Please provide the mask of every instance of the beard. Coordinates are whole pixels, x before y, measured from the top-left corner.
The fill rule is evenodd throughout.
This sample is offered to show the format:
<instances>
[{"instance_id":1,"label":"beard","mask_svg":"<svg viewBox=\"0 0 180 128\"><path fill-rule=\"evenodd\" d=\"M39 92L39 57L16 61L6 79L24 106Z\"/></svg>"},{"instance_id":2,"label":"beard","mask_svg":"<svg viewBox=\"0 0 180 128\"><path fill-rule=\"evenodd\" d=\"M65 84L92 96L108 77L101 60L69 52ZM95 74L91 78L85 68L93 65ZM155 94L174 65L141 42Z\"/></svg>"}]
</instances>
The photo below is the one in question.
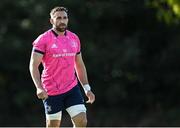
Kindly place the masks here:
<instances>
[{"instance_id":1,"label":"beard","mask_svg":"<svg viewBox=\"0 0 180 128\"><path fill-rule=\"evenodd\" d=\"M55 29L60 32L65 32L67 28L67 25L65 24L62 24L55 26Z\"/></svg>"}]
</instances>

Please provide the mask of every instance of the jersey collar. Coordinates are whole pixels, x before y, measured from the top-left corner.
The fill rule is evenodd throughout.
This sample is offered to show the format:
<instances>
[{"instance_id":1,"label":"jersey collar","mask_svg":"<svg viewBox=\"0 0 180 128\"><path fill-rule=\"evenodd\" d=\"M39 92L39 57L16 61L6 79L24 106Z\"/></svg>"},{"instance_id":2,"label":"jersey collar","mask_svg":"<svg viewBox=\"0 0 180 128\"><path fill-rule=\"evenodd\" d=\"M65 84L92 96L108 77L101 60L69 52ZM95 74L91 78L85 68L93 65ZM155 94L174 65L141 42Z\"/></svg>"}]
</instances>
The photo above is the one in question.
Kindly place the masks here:
<instances>
[{"instance_id":1,"label":"jersey collar","mask_svg":"<svg viewBox=\"0 0 180 128\"><path fill-rule=\"evenodd\" d=\"M51 28L52 33L57 37L58 37L58 34L52 29ZM65 31L64 35L67 36L67 31Z\"/></svg>"}]
</instances>

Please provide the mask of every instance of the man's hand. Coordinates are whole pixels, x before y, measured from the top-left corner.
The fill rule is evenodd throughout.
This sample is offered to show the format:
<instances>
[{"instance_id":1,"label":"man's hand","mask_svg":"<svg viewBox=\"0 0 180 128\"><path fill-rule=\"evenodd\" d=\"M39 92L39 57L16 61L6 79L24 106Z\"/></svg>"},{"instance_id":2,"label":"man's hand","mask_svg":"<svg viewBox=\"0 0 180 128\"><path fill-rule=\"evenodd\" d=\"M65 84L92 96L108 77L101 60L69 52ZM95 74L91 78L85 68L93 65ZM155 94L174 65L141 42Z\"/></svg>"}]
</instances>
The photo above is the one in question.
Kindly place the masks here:
<instances>
[{"instance_id":1,"label":"man's hand","mask_svg":"<svg viewBox=\"0 0 180 128\"><path fill-rule=\"evenodd\" d=\"M95 96L92 91L88 90L90 91L87 91L86 96L88 97L88 101L85 102L87 103L91 103L92 104L95 100Z\"/></svg>"},{"instance_id":2,"label":"man's hand","mask_svg":"<svg viewBox=\"0 0 180 128\"><path fill-rule=\"evenodd\" d=\"M43 89L41 88L37 88L36 93L37 93L37 97L40 99L44 100L48 98L47 92Z\"/></svg>"}]
</instances>

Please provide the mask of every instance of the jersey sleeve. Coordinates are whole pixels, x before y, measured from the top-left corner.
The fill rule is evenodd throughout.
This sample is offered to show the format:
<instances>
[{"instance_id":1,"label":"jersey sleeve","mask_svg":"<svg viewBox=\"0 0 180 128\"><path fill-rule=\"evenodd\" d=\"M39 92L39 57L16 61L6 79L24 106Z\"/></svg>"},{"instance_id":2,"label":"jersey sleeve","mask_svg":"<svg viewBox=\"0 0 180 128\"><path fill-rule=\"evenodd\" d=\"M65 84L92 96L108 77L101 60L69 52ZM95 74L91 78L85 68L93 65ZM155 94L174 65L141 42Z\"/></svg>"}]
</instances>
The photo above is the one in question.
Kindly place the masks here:
<instances>
[{"instance_id":1,"label":"jersey sleeve","mask_svg":"<svg viewBox=\"0 0 180 128\"><path fill-rule=\"evenodd\" d=\"M33 44L33 51L36 52L43 54L44 54L46 50L45 51L46 46L45 41L46 43L45 38L43 35L41 35L35 40L34 41L32 44Z\"/></svg>"}]
</instances>

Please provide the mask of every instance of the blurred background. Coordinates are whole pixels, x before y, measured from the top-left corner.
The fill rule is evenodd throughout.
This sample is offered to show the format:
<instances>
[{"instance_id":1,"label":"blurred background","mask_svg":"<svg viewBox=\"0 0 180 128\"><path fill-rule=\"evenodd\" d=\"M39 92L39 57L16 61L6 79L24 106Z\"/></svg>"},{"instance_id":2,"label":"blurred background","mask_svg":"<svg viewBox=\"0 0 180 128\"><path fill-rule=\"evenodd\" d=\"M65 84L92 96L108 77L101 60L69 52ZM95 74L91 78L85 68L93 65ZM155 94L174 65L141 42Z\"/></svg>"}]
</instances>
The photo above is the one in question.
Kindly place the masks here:
<instances>
[{"instance_id":1,"label":"blurred background","mask_svg":"<svg viewBox=\"0 0 180 128\"><path fill-rule=\"evenodd\" d=\"M45 126L45 119L43 106L41 101L37 99L35 87L30 76L29 69L29 63L32 45L32 42L36 39L38 35L51 28L49 21L49 11L55 6L66 6L69 10L69 29L77 34L81 38L82 51L85 64L88 72L89 80L93 90L96 95L96 102L92 105L86 105L88 108L88 126L168 126L180 126L180 104L179 100L180 96L180 20L180 0L45 0L20 0L16 1L8 0L1 0L0 9L1 18L0 21L0 111L0 126ZM72 126L69 116L64 111L62 126Z\"/></svg>"}]
</instances>

